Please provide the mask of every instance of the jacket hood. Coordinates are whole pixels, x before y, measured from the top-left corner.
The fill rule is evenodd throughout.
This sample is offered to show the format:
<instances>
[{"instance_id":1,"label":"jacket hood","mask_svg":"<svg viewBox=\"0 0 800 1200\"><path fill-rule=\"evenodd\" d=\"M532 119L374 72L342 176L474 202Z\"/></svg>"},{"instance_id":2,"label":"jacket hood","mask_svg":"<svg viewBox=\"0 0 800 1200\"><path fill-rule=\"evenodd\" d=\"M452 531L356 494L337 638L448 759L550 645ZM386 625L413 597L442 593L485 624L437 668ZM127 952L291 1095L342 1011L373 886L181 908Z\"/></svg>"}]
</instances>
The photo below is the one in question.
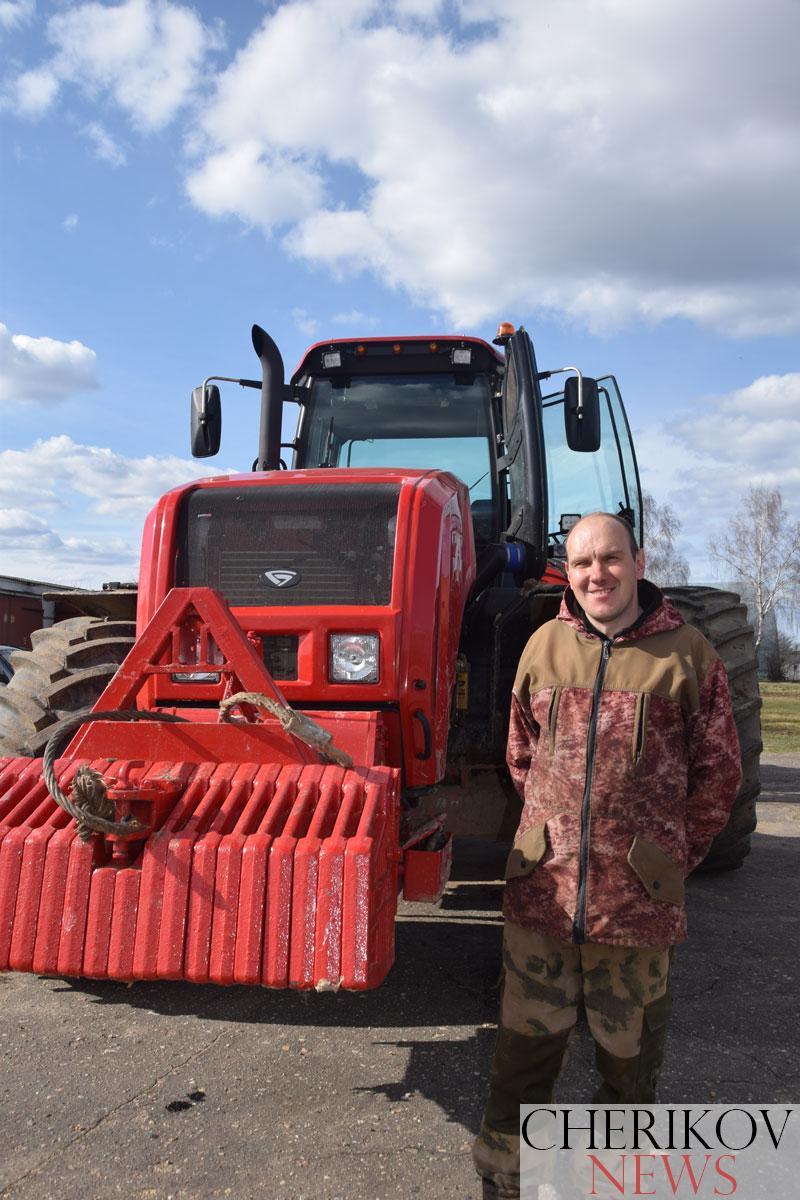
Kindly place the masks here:
<instances>
[{"instance_id":1,"label":"jacket hood","mask_svg":"<svg viewBox=\"0 0 800 1200\"><path fill-rule=\"evenodd\" d=\"M641 616L628 628L619 632L612 640L627 643L680 627L685 622L675 606L656 585L643 578L638 584L638 600L643 611ZM590 623L572 590L568 585L564 592L558 618L585 636L600 638L605 636Z\"/></svg>"}]
</instances>

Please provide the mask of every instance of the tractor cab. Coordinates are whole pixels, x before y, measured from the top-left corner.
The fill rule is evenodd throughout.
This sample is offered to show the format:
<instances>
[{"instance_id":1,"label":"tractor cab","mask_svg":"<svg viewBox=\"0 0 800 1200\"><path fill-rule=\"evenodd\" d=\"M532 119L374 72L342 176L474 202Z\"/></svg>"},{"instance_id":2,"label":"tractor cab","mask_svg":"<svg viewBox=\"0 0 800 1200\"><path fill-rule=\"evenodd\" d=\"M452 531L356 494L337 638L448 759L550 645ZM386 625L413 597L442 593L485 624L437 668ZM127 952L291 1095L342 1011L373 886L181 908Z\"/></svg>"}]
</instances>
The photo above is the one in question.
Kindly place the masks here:
<instances>
[{"instance_id":1,"label":"tractor cab","mask_svg":"<svg viewBox=\"0 0 800 1200\"><path fill-rule=\"evenodd\" d=\"M497 437L500 427L497 408L503 361L493 348L478 339L403 339L389 342L377 339L358 342L339 341L310 348L292 379L293 398L301 405L295 440L293 466L300 468L374 468L433 469L452 473L468 487L477 550L499 540L504 527L500 484L495 466Z\"/></svg>"},{"instance_id":2,"label":"tractor cab","mask_svg":"<svg viewBox=\"0 0 800 1200\"><path fill-rule=\"evenodd\" d=\"M450 472L467 485L478 561L501 563L502 556L490 553L499 546L516 546L519 552L502 561L523 577L541 578L549 561L562 558L565 535L580 514L599 509L623 513L631 522L641 544L641 506L638 476L629 427L616 382L612 376L595 382L574 369L538 372L530 337L525 330L502 325L496 341L505 347L505 356L478 338L422 338L345 340L317 344L308 350L291 380L291 396L301 406L293 447L295 468L421 468ZM549 386L554 376L568 374L562 389Z\"/></svg>"},{"instance_id":3,"label":"tractor cab","mask_svg":"<svg viewBox=\"0 0 800 1200\"><path fill-rule=\"evenodd\" d=\"M615 377L587 378L575 366L539 371L529 333L504 322L494 342L505 354L478 337L407 337L392 339L333 340L310 347L287 385L282 357L272 338L256 324L251 336L262 367L262 381L212 376L192 392L191 443L195 458L217 454L221 435L221 401L214 378L261 390L262 399L257 471L284 468L283 449L292 450L294 469L402 468L449 471L468 487L478 567L478 583L491 581L507 567L516 579L541 579L549 565L558 567L566 534L581 514L601 510L619 513L631 521L637 540L642 545L641 493L630 429ZM298 404L299 418L293 442L280 442L285 405Z\"/></svg>"}]
</instances>

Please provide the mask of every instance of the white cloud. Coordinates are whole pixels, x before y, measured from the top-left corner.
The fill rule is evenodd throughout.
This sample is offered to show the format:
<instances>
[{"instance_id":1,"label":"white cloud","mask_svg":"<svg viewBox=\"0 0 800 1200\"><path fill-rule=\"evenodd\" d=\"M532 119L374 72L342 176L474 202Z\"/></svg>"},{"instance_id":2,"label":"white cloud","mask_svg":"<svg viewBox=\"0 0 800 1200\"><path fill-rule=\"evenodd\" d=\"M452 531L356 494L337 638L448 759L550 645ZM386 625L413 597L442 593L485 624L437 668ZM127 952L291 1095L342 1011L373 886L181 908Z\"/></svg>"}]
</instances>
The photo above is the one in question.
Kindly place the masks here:
<instances>
[{"instance_id":1,"label":"white cloud","mask_svg":"<svg viewBox=\"0 0 800 1200\"><path fill-rule=\"evenodd\" d=\"M59 90L59 78L48 66L27 71L16 78L10 93L9 99L19 114L31 117L37 117L47 110L54 102Z\"/></svg>"},{"instance_id":2,"label":"white cloud","mask_svg":"<svg viewBox=\"0 0 800 1200\"><path fill-rule=\"evenodd\" d=\"M306 336L312 338L317 335L319 328L319 321L308 314L307 310L301 307L294 307L291 312L292 318L297 329Z\"/></svg>"},{"instance_id":3,"label":"white cloud","mask_svg":"<svg viewBox=\"0 0 800 1200\"><path fill-rule=\"evenodd\" d=\"M4 549L40 543L49 548L56 544L58 539L53 535L44 519L24 509L16 508L0 509L0 545Z\"/></svg>"},{"instance_id":4,"label":"white cloud","mask_svg":"<svg viewBox=\"0 0 800 1200\"><path fill-rule=\"evenodd\" d=\"M722 396L712 398L700 405L699 411L677 416L670 425L671 436L685 441L695 455L704 456L726 469L758 476L758 482L781 486L794 496L795 503L800 507L800 372L759 378L747 387Z\"/></svg>"},{"instance_id":5,"label":"white cloud","mask_svg":"<svg viewBox=\"0 0 800 1200\"><path fill-rule=\"evenodd\" d=\"M124 166L127 161L125 153L102 125L97 122L93 122L85 128L85 132L91 143L96 157L102 161L106 162L115 167Z\"/></svg>"},{"instance_id":6,"label":"white cloud","mask_svg":"<svg viewBox=\"0 0 800 1200\"><path fill-rule=\"evenodd\" d=\"M685 546L696 577L708 577L710 571L706 550L707 538L735 513L742 495L752 483L781 489L788 511L800 520L800 372L762 377L743 389L697 401L689 411L680 412L669 423L634 432L643 486L660 500L672 503L682 521Z\"/></svg>"},{"instance_id":7,"label":"white cloud","mask_svg":"<svg viewBox=\"0 0 800 1200\"><path fill-rule=\"evenodd\" d=\"M749 420L760 422L784 419L789 419L800 432L800 373L795 372L782 375L771 375L760 377L751 384L719 398L718 405L724 413L748 416Z\"/></svg>"},{"instance_id":8,"label":"white cloud","mask_svg":"<svg viewBox=\"0 0 800 1200\"><path fill-rule=\"evenodd\" d=\"M203 68L208 53L221 45L219 27L204 25L192 8L162 0L127 0L120 4L83 3L54 14L47 23L47 37L56 50L49 61L19 76L11 86L20 110L36 116L54 104L61 83L79 86L88 96L107 95L126 112L137 127L146 131L163 128L190 99L203 77Z\"/></svg>"},{"instance_id":9,"label":"white cloud","mask_svg":"<svg viewBox=\"0 0 800 1200\"><path fill-rule=\"evenodd\" d=\"M233 218L281 239L291 254L343 276L367 270L464 330L500 315L533 320L537 313L560 316L602 333L632 321L682 319L738 337L800 330L800 286L795 265L800 157L796 56L800 19L797 0L676 0L665 6L630 0L374 0L279 0L224 70L208 72L209 55L222 46L220 29L177 0L130 0L109 5L93 1L60 6L46 24L53 55L20 74L8 90L19 112L33 117L51 108L67 86L80 89L95 104L121 108L137 128L154 131L185 112L186 191L193 204L212 218ZM119 166L125 153L100 119L86 130L98 155Z\"/></svg>"},{"instance_id":10,"label":"white cloud","mask_svg":"<svg viewBox=\"0 0 800 1200\"><path fill-rule=\"evenodd\" d=\"M379 324L379 320L376 316L364 313L356 308L346 312L337 312L330 319L331 325L348 327L357 331L367 328L374 328Z\"/></svg>"},{"instance_id":11,"label":"white cloud","mask_svg":"<svg viewBox=\"0 0 800 1200\"><path fill-rule=\"evenodd\" d=\"M107 448L76 443L68 435L57 435L37 442L26 451L8 450L0 451L0 503L14 501L39 510L56 510L67 505L66 497L81 496L87 501L91 512L99 515L138 513L143 516L165 490L203 474L219 473L219 468L202 470L194 461L174 456L131 458Z\"/></svg>"},{"instance_id":12,"label":"white cloud","mask_svg":"<svg viewBox=\"0 0 800 1200\"><path fill-rule=\"evenodd\" d=\"M290 0L271 12L218 80L218 91L201 116L201 134L190 142L198 160L186 179L190 199L211 217L234 216L269 233L279 226L292 253L343 274L367 269L463 328L501 314L557 312L599 331L636 319L656 322L677 316L736 336L800 330L800 285L790 247L797 245L800 166L796 56L800 9L793 0L705 0L646 5L630 0L488 0L449 7L424 0L402 0L392 6L364 1Z\"/></svg>"},{"instance_id":13,"label":"white cloud","mask_svg":"<svg viewBox=\"0 0 800 1200\"><path fill-rule=\"evenodd\" d=\"M35 0L0 0L0 29L11 30L29 21L35 12Z\"/></svg>"},{"instance_id":14,"label":"white cloud","mask_svg":"<svg viewBox=\"0 0 800 1200\"><path fill-rule=\"evenodd\" d=\"M442 10L442 0L394 0L394 8L399 16L405 16L425 18L434 18Z\"/></svg>"},{"instance_id":15,"label":"white cloud","mask_svg":"<svg viewBox=\"0 0 800 1200\"><path fill-rule=\"evenodd\" d=\"M107 448L77 443L65 434L37 441L29 449L0 451L0 552L4 573L93 587L110 578L135 579L138 571L139 541L144 517L165 490L205 474L220 473L218 468L200 468L195 462L174 456L135 458L119 454Z\"/></svg>"},{"instance_id":16,"label":"white cloud","mask_svg":"<svg viewBox=\"0 0 800 1200\"><path fill-rule=\"evenodd\" d=\"M14 334L0 322L0 402L26 402L46 404L58 403L74 393L97 387L95 351L76 340L65 342L46 337L33 337L22 334Z\"/></svg>"},{"instance_id":17,"label":"white cloud","mask_svg":"<svg viewBox=\"0 0 800 1200\"><path fill-rule=\"evenodd\" d=\"M68 233L74 232L79 223L79 216L75 213L69 213L64 219L62 223L62 229Z\"/></svg>"},{"instance_id":18,"label":"white cloud","mask_svg":"<svg viewBox=\"0 0 800 1200\"><path fill-rule=\"evenodd\" d=\"M310 164L300 159L293 159L280 153L265 153L255 139L242 141L208 157L187 181L188 193L195 205L213 217L233 213L244 221L270 231L275 224L285 224L312 212L323 200L323 182Z\"/></svg>"},{"instance_id":19,"label":"white cloud","mask_svg":"<svg viewBox=\"0 0 800 1200\"><path fill-rule=\"evenodd\" d=\"M62 536L36 514L17 508L0 510L0 550L5 574L23 578L44 579L53 583L71 586L95 587L112 578L128 581L137 579L139 550L135 536L129 540L123 537L99 533L90 538Z\"/></svg>"}]
</instances>

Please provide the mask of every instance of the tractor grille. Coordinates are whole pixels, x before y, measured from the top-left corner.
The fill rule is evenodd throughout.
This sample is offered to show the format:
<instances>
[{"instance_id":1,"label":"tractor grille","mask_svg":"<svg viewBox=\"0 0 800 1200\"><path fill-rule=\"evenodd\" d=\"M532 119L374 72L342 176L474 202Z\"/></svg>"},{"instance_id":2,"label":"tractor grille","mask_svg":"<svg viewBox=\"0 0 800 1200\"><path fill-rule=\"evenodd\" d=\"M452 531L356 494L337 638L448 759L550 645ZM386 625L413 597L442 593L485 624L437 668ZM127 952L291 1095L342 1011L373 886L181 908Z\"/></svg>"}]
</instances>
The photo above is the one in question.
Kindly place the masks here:
<instances>
[{"instance_id":1,"label":"tractor grille","mask_svg":"<svg viewBox=\"0 0 800 1200\"><path fill-rule=\"evenodd\" d=\"M318 605L386 605L390 602L397 506L400 488L396 485L348 485L199 488L184 499L178 529L179 550L176 571L176 586L211 586L220 591L230 606L251 607Z\"/></svg>"}]
</instances>

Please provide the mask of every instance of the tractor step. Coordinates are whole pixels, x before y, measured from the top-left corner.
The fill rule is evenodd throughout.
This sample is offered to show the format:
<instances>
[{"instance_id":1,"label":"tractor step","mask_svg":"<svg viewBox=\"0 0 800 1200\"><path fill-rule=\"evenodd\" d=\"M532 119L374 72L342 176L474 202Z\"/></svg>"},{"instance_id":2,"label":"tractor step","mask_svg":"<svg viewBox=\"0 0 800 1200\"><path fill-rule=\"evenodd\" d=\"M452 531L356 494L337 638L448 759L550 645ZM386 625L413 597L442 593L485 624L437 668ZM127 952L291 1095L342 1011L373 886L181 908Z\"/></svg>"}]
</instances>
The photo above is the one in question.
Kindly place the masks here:
<instances>
[{"instance_id":1,"label":"tractor step","mask_svg":"<svg viewBox=\"0 0 800 1200\"><path fill-rule=\"evenodd\" d=\"M342 767L318 764L114 761L113 771L130 788L137 783L155 815L152 827L120 848L118 836L96 834L81 842L74 822L49 796L42 777L42 759L0 759L0 969L120 980L169 979L324 990L373 988L384 980L393 962L399 850L398 771L384 767ZM62 759L55 765L59 786L66 792L82 759ZM110 759L93 759L89 765L108 775Z\"/></svg>"}]
</instances>

